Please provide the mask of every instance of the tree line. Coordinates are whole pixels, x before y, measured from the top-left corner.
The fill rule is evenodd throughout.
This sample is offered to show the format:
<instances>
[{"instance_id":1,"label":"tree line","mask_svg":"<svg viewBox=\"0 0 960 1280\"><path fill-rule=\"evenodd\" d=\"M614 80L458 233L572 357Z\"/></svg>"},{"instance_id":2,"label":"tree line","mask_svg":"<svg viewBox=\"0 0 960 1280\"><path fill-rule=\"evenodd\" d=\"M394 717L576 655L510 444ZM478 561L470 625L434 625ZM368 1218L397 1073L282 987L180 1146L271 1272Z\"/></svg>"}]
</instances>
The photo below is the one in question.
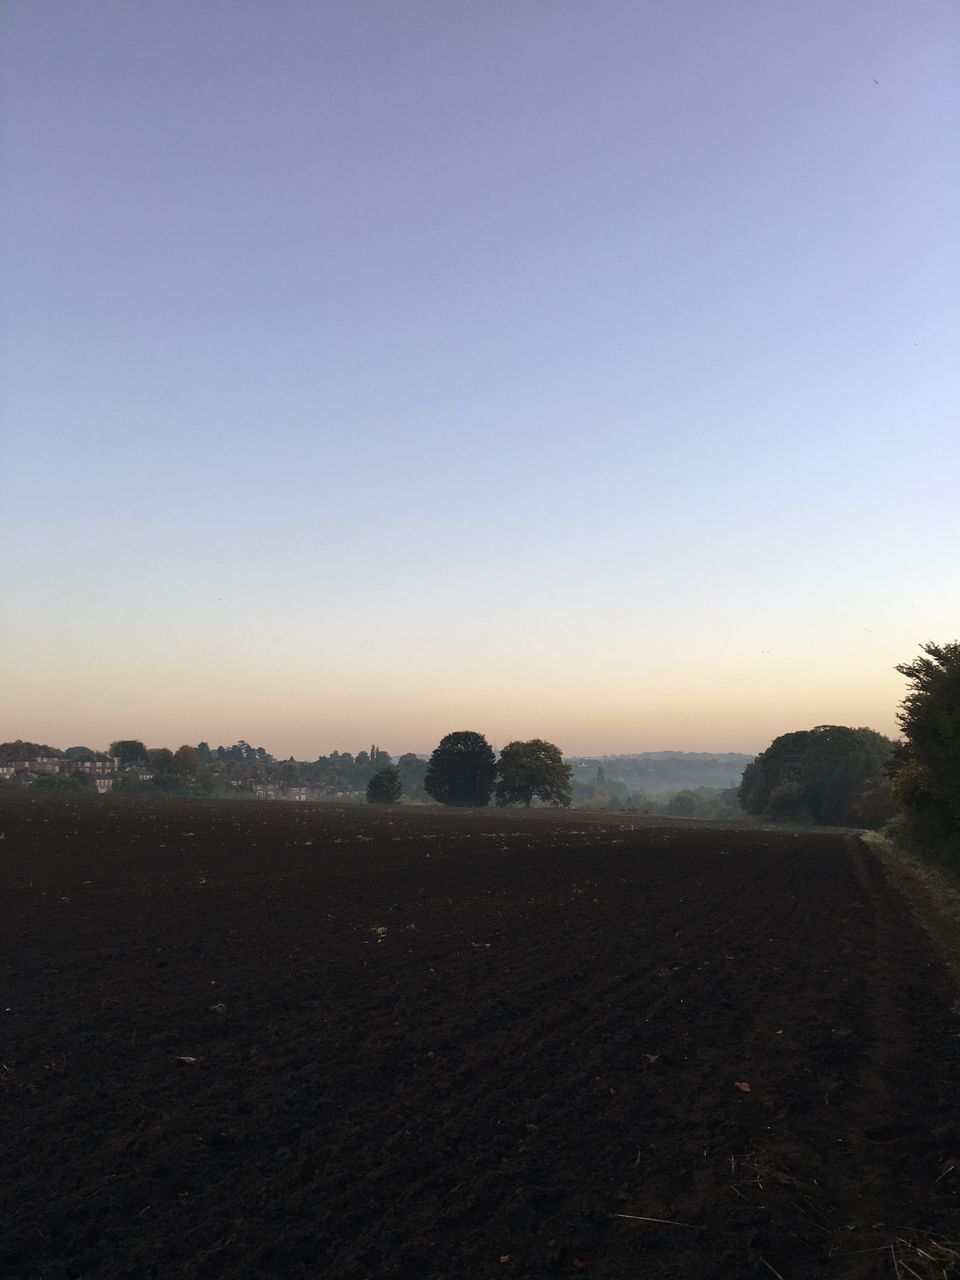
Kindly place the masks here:
<instances>
[{"instance_id":1,"label":"tree line","mask_svg":"<svg viewBox=\"0 0 960 1280\"><path fill-rule=\"evenodd\" d=\"M447 734L434 750L427 764L423 784L426 794L441 804L458 807L485 807L493 797L498 805L531 805L535 799L547 805L567 807L571 804L571 768L564 761L559 747L542 739L511 742L504 747L498 757L484 735L475 731L463 730ZM403 790L399 770L387 765L372 776L367 789L368 803L393 804L401 801Z\"/></svg>"},{"instance_id":2,"label":"tree line","mask_svg":"<svg viewBox=\"0 0 960 1280\"><path fill-rule=\"evenodd\" d=\"M772 820L885 829L902 844L933 856L960 871L960 644L924 643L918 658L895 667L908 681L908 689L897 713L903 738L897 743L870 729L828 725L781 735L744 770L738 798L748 813Z\"/></svg>"},{"instance_id":3,"label":"tree line","mask_svg":"<svg viewBox=\"0 0 960 1280\"><path fill-rule=\"evenodd\" d=\"M372 803L435 802L457 806L571 804L600 809L628 809L704 818L735 818L745 812L761 819L889 829L900 841L960 867L960 644L926 643L918 658L895 668L908 679L908 690L897 715L904 738L897 743L871 729L826 725L781 735L745 767L738 788L687 787L671 795L649 796L605 775L603 763L576 757L581 777L575 780L558 747L541 739L508 743L498 756L482 734L468 730L446 735L427 761L412 752L395 759L378 745L355 754L335 751L311 761L280 760L243 740L229 747L208 745L150 748L137 739L117 739L105 754L85 746L60 748L19 740L0 744L0 765L23 766L23 776L39 787L92 787L99 769L67 769L62 773L30 774L29 761L62 761L72 765L119 765L113 788L120 793L180 792L233 795L266 786L285 792L301 785L328 799L366 797ZM638 781L653 773L652 758L624 757L616 768L633 768ZM675 772L678 764L673 759L663 766ZM698 767L691 755L689 769Z\"/></svg>"},{"instance_id":4,"label":"tree line","mask_svg":"<svg viewBox=\"0 0 960 1280\"><path fill-rule=\"evenodd\" d=\"M531 805L535 799L547 805L568 806L571 802L571 771L557 746L541 739L510 742L497 756L483 734L461 730L445 736L426 762L412 752L401 756L395 764L389 753L376 745L355 755L335 751L312 762L278 761L262 748L241 741L232 747L211 749L206 742L172 751L167 748L148 749L140 740L118 740L110 745L110 754L120 759L122 769L131 771L117 785L118 792L142 791L150 787L168 791L197 788L210 792L237 785L254 788L259 784L276 785L282 792L298 786L317 787L329 795L342 798L365 793L370 804L398 804L403 797L416 801L432 799L444 805L482 807L495 798L497 805ZM138 776L138 765L152 774L149 779Z\"/></svg>"},{"instance_id":5,"label":"tree line","mask_svg":"<svg viewBox=\"0 0 960 1280\"><path fill-rule=\"evenodd\" d=\"M120 756L124 773L115 789L122 792L143 792L150 789L199 791L209 794L232 794L269 788L284 796L299 787L328 799L351 799L363 795L372 776L387 766L397 769L405 794L416 802L428 799L423 787L426 763L415 753L405 753L395 759L377 744L356 753L335 750L314 760L277 759L263 747L256 747L242 739L229 747L212 747L201 741L196 748L182 747L174 753L165 748L149 749L139 740L120 740L111 744L110 752ZM137 775L146 771L153 775L148 779Z\"/></svg>"},{"instance_id":6,"label":"tree line","mask_svg":"<svg viewBox=\"0 0 960 1280\"><path fill-rule=\"evenodd\" d=\"M105 754L86 747L59 748L20 741L0 744L0 765L9 761L24 766L21 778L42 789L91 788L93 778L83 773L32 772L27 766L32 762L92 760L111 767L113 791L122 795L178 794L235 795L239 792L288 795L299 789L325 799L355 799L365 795L369 803L436 802L457 806L485 806L494 798L498 805L539 803L567 806L571 803L571 771L557 746L540 739L510 742L497 756L483 734L465 730L446 735L427 761L410 752L396 759L376 744L355 754L336 751L312 761L281 760L242 739L230 747L183 744L175 750L165 747L149 747L140 739L116 739Z\"/></svg>"}]
</instances>

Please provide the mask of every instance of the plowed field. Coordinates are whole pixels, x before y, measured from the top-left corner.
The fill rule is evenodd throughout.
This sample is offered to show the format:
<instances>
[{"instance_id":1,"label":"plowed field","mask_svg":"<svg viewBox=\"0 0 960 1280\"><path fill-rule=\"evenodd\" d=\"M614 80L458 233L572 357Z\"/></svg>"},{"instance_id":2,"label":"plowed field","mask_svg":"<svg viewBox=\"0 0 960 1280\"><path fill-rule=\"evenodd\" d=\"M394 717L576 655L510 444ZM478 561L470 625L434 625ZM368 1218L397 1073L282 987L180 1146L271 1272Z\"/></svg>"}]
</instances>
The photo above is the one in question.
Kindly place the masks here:
<instances>
[{"instance_id":1,"label":"plowed field","mask_svg":"<svg viewBox=\"0 0 960 1280\"><path fill-rule=\"evenodd\" d=\"M790 1279L951 1275L942 1241L960 1236L960 1026L948 977L872 857L853 836L551 812L388 810L248 802L40 801L27 793L0 800L0 1273L5 1280L279 1276L355 1280L551 1277Z\"/></svg>"}]
</instances>

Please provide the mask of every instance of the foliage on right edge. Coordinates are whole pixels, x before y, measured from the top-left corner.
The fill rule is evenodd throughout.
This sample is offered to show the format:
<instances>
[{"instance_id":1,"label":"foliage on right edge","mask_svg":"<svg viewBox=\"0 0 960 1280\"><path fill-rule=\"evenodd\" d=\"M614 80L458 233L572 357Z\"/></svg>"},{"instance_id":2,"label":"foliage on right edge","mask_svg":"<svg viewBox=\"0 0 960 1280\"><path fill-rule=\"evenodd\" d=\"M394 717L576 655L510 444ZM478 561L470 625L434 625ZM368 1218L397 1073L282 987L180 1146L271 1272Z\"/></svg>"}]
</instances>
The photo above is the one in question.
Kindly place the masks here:
<instances>
[{"instance_id":1,"label":"foliage on right edge","mask_svg":"<svg viewBox=\"0 0 960 1280\"><path fill-rule=\"evenodd\" d=\"M896 835L960 869L960 642L941 645L929 642L921 646L923 656L895 668L911 682L898 716L906 741L898 752L894 789L906 812L906 821Z\"/></svg>"}]
</instances>

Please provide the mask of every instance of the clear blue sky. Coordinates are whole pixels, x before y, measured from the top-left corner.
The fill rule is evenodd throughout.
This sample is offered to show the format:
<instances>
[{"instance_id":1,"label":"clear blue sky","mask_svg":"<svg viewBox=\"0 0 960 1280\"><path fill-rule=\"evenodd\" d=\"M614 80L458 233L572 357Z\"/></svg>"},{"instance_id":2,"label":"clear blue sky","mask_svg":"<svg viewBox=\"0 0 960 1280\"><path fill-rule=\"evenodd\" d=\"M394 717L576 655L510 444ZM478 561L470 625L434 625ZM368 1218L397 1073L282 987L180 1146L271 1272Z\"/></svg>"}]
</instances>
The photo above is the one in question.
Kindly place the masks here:
<instances>
[{"instance_id":1,"label":"clear blue sky","mask_svg":"<svg viewBox=\"0 0 960 1280\"><path fill-rule=\"evenodd\" d=\"M761 750L776 733L830 721L892 730L903 682L891 669L926 641L960 636L960 9L950 0L688 0L490 0L484 3L292 0L14 0L0 8L2 210L0 214L0 498L5 518L0 736L100 745L120 735L166 744L245 737L286 756L369 745L429 751L444 731L476 727L495 741L546 735L570 752L658 749Z\"/></svg>"}]
</instances>

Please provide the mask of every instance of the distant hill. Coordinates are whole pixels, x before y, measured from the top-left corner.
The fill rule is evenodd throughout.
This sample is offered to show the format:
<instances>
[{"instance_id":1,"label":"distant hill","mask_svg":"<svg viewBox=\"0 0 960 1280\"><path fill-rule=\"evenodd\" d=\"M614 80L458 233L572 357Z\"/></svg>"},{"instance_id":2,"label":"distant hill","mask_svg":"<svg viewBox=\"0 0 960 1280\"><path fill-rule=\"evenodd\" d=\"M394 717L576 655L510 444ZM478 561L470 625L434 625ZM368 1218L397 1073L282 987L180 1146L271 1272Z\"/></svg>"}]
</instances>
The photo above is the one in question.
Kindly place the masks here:
<instances>
[{"instance_id":1,"label":"distant hill","mask_svg":"<svg viewBox=\"0 0 960 1280\"><path fill-rule=\"evenodd\" d=\"M658 751L629 754L567 757L576 781L589 783L600 781L621 782L631 790L654 795L704 787L722 789L738 786L744 769L755 757L740 753L715 753Z\"/></svg>"}]
</instances>

